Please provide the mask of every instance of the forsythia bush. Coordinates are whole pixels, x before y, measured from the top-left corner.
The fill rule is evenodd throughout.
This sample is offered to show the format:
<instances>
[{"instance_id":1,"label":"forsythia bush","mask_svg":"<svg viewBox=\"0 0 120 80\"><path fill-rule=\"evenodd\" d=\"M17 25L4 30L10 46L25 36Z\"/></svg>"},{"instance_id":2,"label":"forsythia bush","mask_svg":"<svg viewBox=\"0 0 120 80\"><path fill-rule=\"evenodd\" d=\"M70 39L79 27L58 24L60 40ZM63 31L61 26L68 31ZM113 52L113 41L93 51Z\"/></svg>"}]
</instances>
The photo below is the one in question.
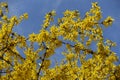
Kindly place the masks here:
<instances>
[{"instance_id":1,"label":"forsythia bush","mask_svg":"<svg viewBox=\"0 0 120 80\"><path fill-rule=\"evenodd\" d=\"M8 4L4 2L1 2L0 5L0 80L120 80L120 66L119 64L115 64L119 59L115 52L113 52L110 48L116 45L113 41L105 39L103 36L103 27L107 27L111 25L112 24L114 20L112 17L108 16L105 20L101 20L102 16L101 12L101 8L99 7L97 2L92 3L92 5L91 9L87 12L86 12L84 17L82 18L80 17L80 13L76 10L73 11L67 10L63 13L63 17L58 19L57 24L52 24L50 23L54 21L54 16L56 15L55 11L52 11L46 14L45 19L43 23L42 28L37 34L33 33L31 34L27 37L21 35L14 31L13 30L14 27L23 21L23 20L28 18L28 14L26 13L20 16L21 17L15 16L8 17L7 15L8 11ZM64 51L60 53L66 57L60 61L62 62L56 62L55 66L51 67L50 68L51 62L50 57L54 55L55 54L55 50L64 46L66 46ZM26 56L22 56L19 50L20 48L24 54ZM37 43L39 47L36 50L34 44ZM96 45L96 49L92 49L92 45Z\"/></svg>"}]
</instances>

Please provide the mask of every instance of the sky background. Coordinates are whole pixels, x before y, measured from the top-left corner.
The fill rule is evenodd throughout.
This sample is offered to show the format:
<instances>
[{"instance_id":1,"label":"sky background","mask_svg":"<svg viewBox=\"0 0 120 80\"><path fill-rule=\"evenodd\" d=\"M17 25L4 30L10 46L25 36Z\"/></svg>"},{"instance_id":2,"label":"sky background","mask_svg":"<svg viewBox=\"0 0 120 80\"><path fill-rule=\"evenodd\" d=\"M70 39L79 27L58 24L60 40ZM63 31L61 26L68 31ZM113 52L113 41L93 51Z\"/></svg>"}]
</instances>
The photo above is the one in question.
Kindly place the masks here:
<instances>
[{"instance_id":1,"label":"sky background","mask_svg":"<svg viewBox=\"0 0 120 80\"><path fill-rule=\"evenodd\" d=\"M26 12L30 15L29 16L28 20L23 21L22 23L15 28L15 31L22 35L27 36L31 33L38 33L41 28L42 23L44 19L44 17L46 13L52 11L50 10L55 10L57 14L55 18L62 17L63 14L62 14L66 9L73 10L79 10L81 17L83 17L86 11L88 11L91 7L91 3L97 1L102 10L103 18L104 19L108 16L112 16L115 20L112 26L106 29L104 29L104 34L105 39L109 39L117 43L117 47L113 48L113 51L115 51L119 57L120 55L120 36L119 38L120 32L120 0L0 0L0 2L5 1L7 1L9 6L9 15L11 16L15 15L19 16ZM57 50L58 54L57 54L53 57L59 60L57 61L61 60L58 58L62 57L59 52L61 51L59 50Z\"/></svg>"}]
</instances>

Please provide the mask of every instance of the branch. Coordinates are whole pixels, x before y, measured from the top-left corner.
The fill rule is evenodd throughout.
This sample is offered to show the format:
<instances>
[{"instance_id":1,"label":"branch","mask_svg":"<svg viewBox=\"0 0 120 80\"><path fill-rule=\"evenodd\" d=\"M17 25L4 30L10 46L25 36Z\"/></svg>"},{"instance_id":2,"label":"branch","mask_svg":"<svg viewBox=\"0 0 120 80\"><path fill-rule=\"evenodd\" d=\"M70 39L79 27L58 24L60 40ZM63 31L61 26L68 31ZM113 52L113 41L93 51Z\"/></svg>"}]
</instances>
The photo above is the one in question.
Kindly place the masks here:
<instances>
[{"instance_id":1,"label":"branch","mask_svg":"<svg viewBox=\"0 0 120 80\"><path fill-rule=\"evenodd\" d=\"M93 50L85 48L81 49L83 51L87 51L89 53L94 54L95 52ZM68 43L62 42L64 44L68 44L72 47L75 47L75 45L72 45Z\"/></svg>"},{"instance_id":2,"label":"branch","mask_svg":"<svg viewBox=\"0 0 120 80\"><path fill-rule=\"evenodd\" d=\"M9 51L14 54L21 59L25 60L25 58L24 58L15 52L13 51L9 48L8 49Z\"/></svg>"},{"instance_id":3,"label":"branch","mask_svg":"<svg viewBox=\"0 0 120 80\"><path fill-rule=\"evenodd\" d=\"M13 63L12 65L11 62L7 60L6 60L2 57L0 57L0 59L1 59L13 67Z\"/></svg>"},{"instance_id":4,"label":"branch","mask_svg":"<svg viewBox=\"0 0 120 80\"><path fill-rule=\"evenodd\" d=\"M0 50L1 51L2 51L7 48L7 47L8 46L4 47L1 49Z\"/></svg>"},{"instance_id":5,"label":"branch","mask_svg":"<svg viewBox=\"0 0 120 80\"><path fill-rule=\"evenodd\" d=\"M46 56L46 52L45 52L43 56L42 62L37 74L37 79L39 80L39 76L43 66L44 61ZM43 42L44 45L46 50L48 49Z\"/></svg>"},{"instance_id":6,"label":"branch","mask_svg":"<svg viewBox=\"0 0 120 80\"><path fill-rule=\"evenodd\" d=\"M12 72L14 70L6 71L2 71L1 69L0 73L5 73Z\"/></svg>"}]
</instances>

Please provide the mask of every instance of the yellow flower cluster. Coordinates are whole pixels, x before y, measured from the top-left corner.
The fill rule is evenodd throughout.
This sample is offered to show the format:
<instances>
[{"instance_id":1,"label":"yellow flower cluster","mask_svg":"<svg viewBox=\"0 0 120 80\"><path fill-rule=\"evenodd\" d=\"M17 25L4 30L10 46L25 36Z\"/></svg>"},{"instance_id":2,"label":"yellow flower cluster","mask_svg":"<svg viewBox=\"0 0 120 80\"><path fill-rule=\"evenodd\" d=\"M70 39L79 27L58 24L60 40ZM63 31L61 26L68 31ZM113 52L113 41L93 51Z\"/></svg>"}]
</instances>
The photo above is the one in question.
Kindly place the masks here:
<instances>
[{"instance_id":1,"label":"yellow flower cluster","mask_svg":"<svg viewBox=\"0 0 120 80\"><path fill-rule=\"evenodd\" d=\"M43 24L43 28L47 28L50 24L51 21L53 21L53 18L56 14L54 10L52 11L47 14L46 13L45 19Z\"/></svg>"},{"instance_id":2,"label":"yellow flower cluster","mask_svg":"<svg viewBox=\"0 0 120 80\"><path fill-rule=\"evenodd\" d=\"M113 23L114 19L112 17L108 16L102 23L104 26L108 27L109 26Z\"/></svg>"},{"instance_id":3,"label":"yellow flower cluster","mask_svg":"<svg viewBox=\"0 0 120 80\"><path fill-rule=\"evenodd\" d=\"M72 10L67 10L63 13L63 17L58 19L57 25L53 24L52 26L51 22L56 14L54 10L46 14L45 19L42 26L43 26L39 33L35 33L29 34L28 38L25 37L21 35L14 31L13 32L14 27L23 21L23 19L27 19L29 14L25 13L19 17L15 16L13 16L9 18L3 10L8 8L8 7L7 3L0 3L0 57L0 80L119 80L120 78L120 65L113 64L115 63L115 62L119 60L119 59L116 55L110 48L116 45L113 41L109 40L104 41L106 40L103 38L103 31L101 25L105 26L106 27L110 26L113 22L114 21L109 15L104 21L100 22L102 17L101 10L101 8L99 7L97 2L93 3L92 4L92 8L85 14L84 18L80 18L80 13L76 10L70 11ZM64 58L65 59L62 59L61 63L56 61L56 65L52 67L51 66L52 62L50 58L56 53L58 52L55 50L60 48L58 47L65 47L63 52ZM97 46L94 50L91 47L92 44ZM59 52L62 53L62 51ZM59 57L58 55L57 58Z\"/></svg>"}]
</instances>

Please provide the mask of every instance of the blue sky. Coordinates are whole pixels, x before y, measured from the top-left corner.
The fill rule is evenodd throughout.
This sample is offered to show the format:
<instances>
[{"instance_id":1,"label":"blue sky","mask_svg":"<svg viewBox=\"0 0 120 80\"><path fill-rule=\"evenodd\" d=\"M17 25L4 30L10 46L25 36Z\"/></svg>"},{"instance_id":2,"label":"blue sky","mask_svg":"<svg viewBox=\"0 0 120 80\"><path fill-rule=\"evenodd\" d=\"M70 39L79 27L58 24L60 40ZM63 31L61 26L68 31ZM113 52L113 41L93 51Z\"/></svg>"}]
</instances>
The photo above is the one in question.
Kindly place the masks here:
<instances>
[{"instance_id":1,"label":"blue sky","mask_svg":"<svg viewBox=\"0 0 120 80\"><path fill-rule=\"evenodd\" d=\"M38 33L41 28L42 23L44 19L45 14L50 11L52 10L56 10L57 14L57 17L62 17L62 13L67 9L72 10L79 10L81 16L84 16L85 12L89 10L91 7L91 3L97 1L101 7L103 14L103 19L107 17L108 16L112 16L115 20L115 21L112 26L106 29L104 29L104 37L107 39L111 39L111 40L116 42L118 46L112 49L120 56L120 36L119 38L120 32L120 0L0 0L1 1L7 1L9 5L9 15L16 15L18 16L26 12L29 14L29 19L25 21L24 21L19 25L14 30L23 35L28 36L28 34L33 33L31 32ZM54 56L57 58L59 58L58 55ZM58 50L57 50L58 52L60 51Z\"/></svg>"}]
</instances>

